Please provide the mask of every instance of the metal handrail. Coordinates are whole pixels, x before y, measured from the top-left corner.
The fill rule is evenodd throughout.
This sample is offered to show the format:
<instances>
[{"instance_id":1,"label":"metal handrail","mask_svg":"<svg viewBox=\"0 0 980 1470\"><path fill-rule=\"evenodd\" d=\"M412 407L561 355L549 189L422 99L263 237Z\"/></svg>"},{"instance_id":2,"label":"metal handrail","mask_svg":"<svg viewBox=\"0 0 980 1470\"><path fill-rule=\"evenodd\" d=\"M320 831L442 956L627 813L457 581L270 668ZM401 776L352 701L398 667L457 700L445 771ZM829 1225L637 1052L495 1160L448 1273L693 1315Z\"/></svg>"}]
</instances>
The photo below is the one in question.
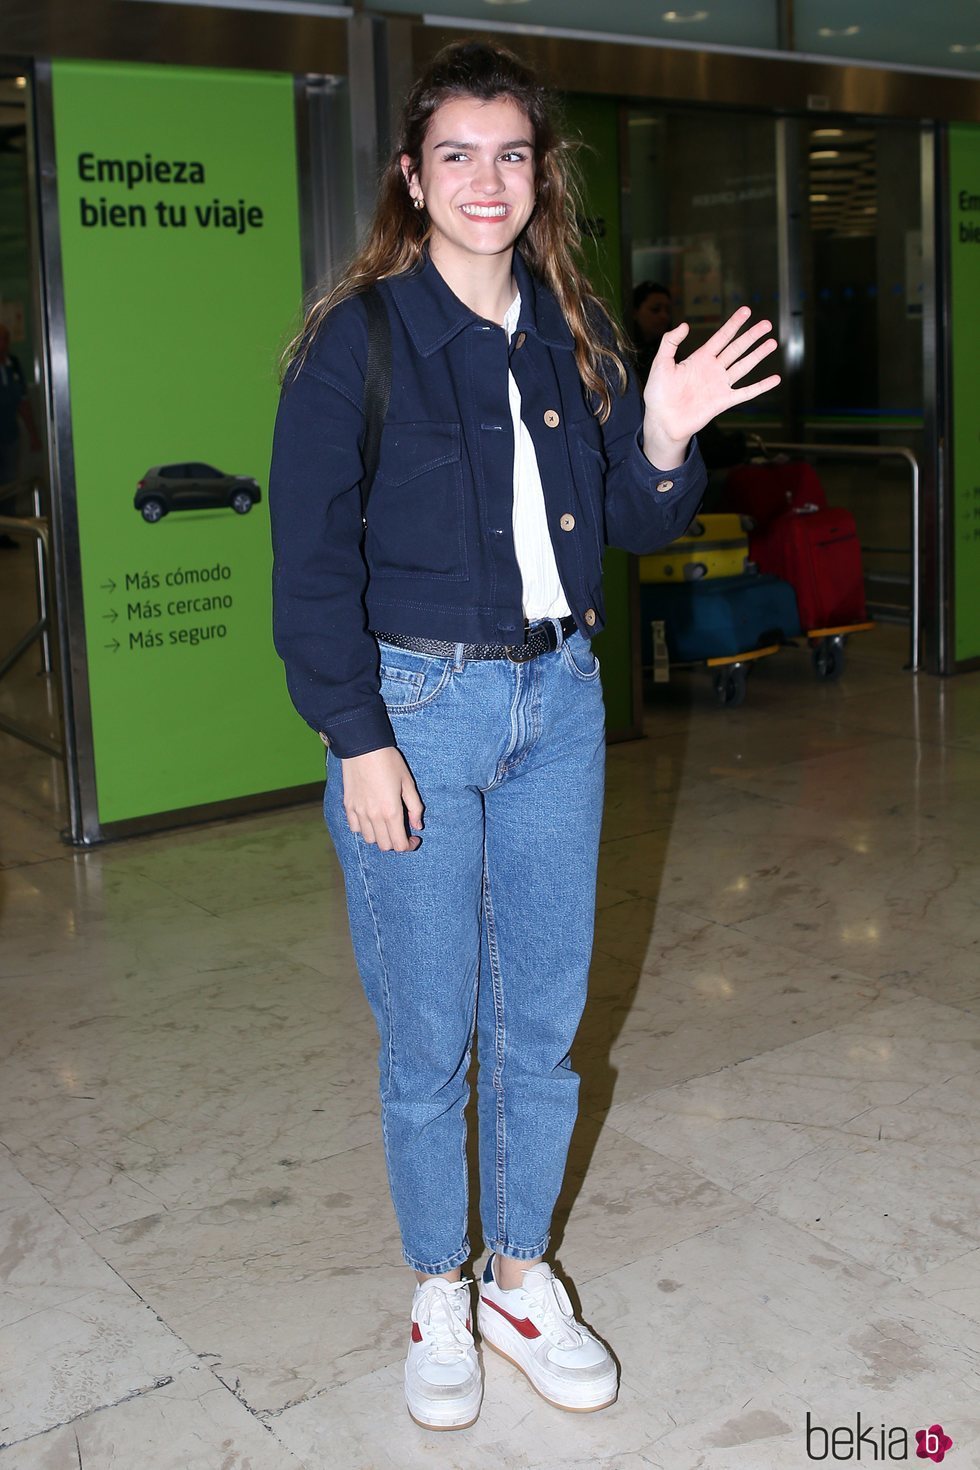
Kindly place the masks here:
<instances>
[{"instance_id":1,"label":"metal handrail","mask_svg":"<svg viewBox=\"0 0 980 1470\"><path fill-rule=\"evenodd\" d=\"M766 454L773 452L791 452L810 455L849 458L900 458L908 464L911 472L912 505L911 551L912 559L911 595L911 650L907 670L918 673L920 666L921 617L920 600L920 466L914 451L906 446L869 446L838 444L791 443L787 442L765 441L759 435L748 435L748 441L757 445Z\"/></svg>"},{"instance_id":2,"label":"metal handrail","mask_svg":"<svg viewBox=\"0 0 980 1470\"><path fill-rule=\"evenodd\" d=\"M48 568L50 552L50 532L47 520L39 515L32 517L0 516L0 533L10 532L34 537L37 548L38 582L38 617L34 624L0 660L0 681L34 642L40 641L42 648L42 671L50 672L49 653ZM0 714L0 729L55 756L63 756L61 745L31 730L4 714ZM35 489L35 509L39 508L39 497Z\"/></svg>"},{"instance_id":3,"label":"metal handrail","mask_svg":"<svg viewBox=\"0 0 980 1470\"><path fill-rule=\"evenodd\" d=\"M25 476L0 486L0 503L11 498L29 496L33 507L33 520L43 520L41 489L42 482L35 476ZM49 587L49 571L46 556L50 549L46 540L43 545L39 540L35 545L36 571L36 588L39 610L42 615L47 615L50 600ZM40 672L47 674L52 672L52 648L50 627L47 623L40 637ZM24 517L17 517L23 523Z\"/></svg>"}]
</instances>

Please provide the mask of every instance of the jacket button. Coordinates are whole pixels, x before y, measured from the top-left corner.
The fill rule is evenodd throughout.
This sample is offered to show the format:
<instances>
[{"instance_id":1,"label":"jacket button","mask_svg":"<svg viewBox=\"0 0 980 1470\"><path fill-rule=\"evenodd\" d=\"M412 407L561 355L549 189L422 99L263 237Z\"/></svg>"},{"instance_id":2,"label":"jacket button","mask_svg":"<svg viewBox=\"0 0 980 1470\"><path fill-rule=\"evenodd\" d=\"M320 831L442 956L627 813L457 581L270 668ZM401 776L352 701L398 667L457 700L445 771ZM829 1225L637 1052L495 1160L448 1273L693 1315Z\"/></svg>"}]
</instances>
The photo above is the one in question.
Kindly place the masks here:
<instances>
[{"instance_id":1,"label":"jacket button","mask_svg":"<svg viewBox=\"0 0 980 1470\"><path fill-rule=\"evenodd\" d=\"M560 422L560 416L555 410L550 409L545 412L543 416L545 424L550 428L554 428L558 426Z\"/></svg>"},{"instance_id":2,"label":"jacket button","mask_svg":"<svg viewBox=\"0 0 980 1470\"><path fill-rule=\"evenodd\" d=\"M514 344L516 349L522 348L526 340L526 333L522 330L517 336Z\"/></svg>"},{"instance_id":3,"label":"jacket button","mask_svg":"<svg viewBox=\"0 0 980 1470\"><path fill-rule=\"evenodd\" d=\"M570 531L574 529L575 523L575 519L572 514L566 513L561 516L560 521L561 528L565 531Z\"/></svg>"},{"instance_id":4,"label":"jacket button","mask_svg":"<svg viewBox=\"0 0 980 1470\"><path fill-rule=\"evenodd\" d=\"M584 620L589 627L593 626L596 621L596 611L592 608L587 608L584 613Z\"/></svg>"},{"instance_id":5,"label":"jacket button","mask_svg":"<svg viewBox=\"0 0 980 1470\"><path fill-rule=\"evenodd\" d=\"M670 479L663 479L656 486L657 491L662 492L666 492L672 489L674 482Z\"/></svg>"}]
</instances>

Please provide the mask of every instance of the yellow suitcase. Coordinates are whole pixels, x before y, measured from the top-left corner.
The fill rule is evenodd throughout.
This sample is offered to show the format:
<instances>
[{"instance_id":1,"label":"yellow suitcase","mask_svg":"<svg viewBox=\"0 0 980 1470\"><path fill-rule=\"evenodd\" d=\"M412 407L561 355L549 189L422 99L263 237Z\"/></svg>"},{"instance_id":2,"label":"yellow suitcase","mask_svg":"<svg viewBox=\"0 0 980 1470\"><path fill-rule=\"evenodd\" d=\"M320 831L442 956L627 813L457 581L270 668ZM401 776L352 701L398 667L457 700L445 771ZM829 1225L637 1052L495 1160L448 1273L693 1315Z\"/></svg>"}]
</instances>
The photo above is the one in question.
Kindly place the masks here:
<instances>
[{"instance_id":1,"label":"yellow suitcase","mask_svg":"<svg viewBox=\"0 0 980 1470\"><path fill-rule=\"evenodd\" d=\"M736 514L705 514L697 516L683 535L658 552L640 557L640 582L677 582L740 575L745 571L749 558L748 530L742 517Z\"/></svg>"}]
</instances>

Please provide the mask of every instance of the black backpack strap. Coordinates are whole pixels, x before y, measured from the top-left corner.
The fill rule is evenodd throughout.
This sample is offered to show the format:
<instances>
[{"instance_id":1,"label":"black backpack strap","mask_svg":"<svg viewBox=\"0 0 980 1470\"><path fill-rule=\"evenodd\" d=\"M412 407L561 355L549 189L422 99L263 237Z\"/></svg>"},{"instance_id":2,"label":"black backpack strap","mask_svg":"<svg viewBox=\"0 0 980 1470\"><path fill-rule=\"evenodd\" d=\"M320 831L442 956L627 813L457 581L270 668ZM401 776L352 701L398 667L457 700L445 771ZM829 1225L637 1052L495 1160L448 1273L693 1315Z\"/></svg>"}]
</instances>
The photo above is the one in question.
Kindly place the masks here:
<instances>
[{"instance_id":1,"label":"black backpack strap","mask_svg":"<svg viewBox=\"0 0 980 1470\"><path fill-rule=\"evenodd\" d=\"M364 407L365 425L362 446L364 472L360 487L362 516L362 522L366 527L366 512L368 499L378 466L381 438L389 402L392 370L390 321L382 293L374 286L370 286L361 294L368 316L368 351L365 382Z\"/></svg>"}]
</instances>

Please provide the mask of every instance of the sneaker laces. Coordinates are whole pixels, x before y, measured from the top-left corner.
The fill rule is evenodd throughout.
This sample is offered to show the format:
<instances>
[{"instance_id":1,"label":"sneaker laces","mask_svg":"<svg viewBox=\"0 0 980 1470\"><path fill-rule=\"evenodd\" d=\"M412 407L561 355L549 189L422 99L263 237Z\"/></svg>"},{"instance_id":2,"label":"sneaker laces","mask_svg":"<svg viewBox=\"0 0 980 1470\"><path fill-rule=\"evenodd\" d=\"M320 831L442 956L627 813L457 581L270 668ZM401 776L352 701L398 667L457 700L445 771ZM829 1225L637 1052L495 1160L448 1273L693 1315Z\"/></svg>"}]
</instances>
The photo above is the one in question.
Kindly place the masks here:
<instances>
[{"instance_id":1,"label":"sneaker laces","mask_svg":"<svg viewBox=\"0 0 980 1470\"><path fill-rule=\"evenodd\" d=\"M573 1307L563 1283L556 1277L532 1274L524 1277L524 1290L533 1298L535 1310L540 1317L555 1345L561 1348L574 1348L582 1346L591 1335L575 1321Z\"/></svg>"},{"instance_id":2,"label":"sneaker laces","mask_svg":"<svg viewBox=\"0 0 980 1470\"><path fill-rule=\"evenodd\" d=\"M472 1285L472 1280L462 1279L446 1287L434 1287L421 1293L413 1317L430 1339L426 1347L426 1356L434 1361L443 1363L457 1361L465 1357L474 1344L474 1339L465 1322L466 1311L464 1293Z\"/></svg>"}]
</instances>

